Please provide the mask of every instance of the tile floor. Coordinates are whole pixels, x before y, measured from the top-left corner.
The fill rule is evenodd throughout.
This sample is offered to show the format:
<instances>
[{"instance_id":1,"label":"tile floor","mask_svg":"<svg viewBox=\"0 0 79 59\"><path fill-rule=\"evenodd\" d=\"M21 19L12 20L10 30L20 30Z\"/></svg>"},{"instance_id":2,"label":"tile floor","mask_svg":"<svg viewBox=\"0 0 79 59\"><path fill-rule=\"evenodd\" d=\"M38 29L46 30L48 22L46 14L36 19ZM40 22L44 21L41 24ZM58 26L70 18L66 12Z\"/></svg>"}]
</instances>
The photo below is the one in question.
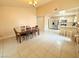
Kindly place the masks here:
<instances>
[{"instance_id":1,"label":"tile floor","mask_svg":"<svg viewBox=\"0 0 79 59\"><path fill-rule=\"evenodd\" d=\"M56 33L50 32L45 32L43 33L42 33L38 36L34 37L33 39L29 39L22 42L21 44L17 43L17 40L16 42L15 38L16 37L3 40L0 40L0 56L1 58L5 57L8 58L6 57L15 58L37 58L35 57L39 58L43 57L41 58L49 58L47 57L52 58L75 58L79 57L79 51L78 53L79 47L79 46L75 44L76 43L72 41L72 39L62 36Z\"/></svg>"}]
</instances>

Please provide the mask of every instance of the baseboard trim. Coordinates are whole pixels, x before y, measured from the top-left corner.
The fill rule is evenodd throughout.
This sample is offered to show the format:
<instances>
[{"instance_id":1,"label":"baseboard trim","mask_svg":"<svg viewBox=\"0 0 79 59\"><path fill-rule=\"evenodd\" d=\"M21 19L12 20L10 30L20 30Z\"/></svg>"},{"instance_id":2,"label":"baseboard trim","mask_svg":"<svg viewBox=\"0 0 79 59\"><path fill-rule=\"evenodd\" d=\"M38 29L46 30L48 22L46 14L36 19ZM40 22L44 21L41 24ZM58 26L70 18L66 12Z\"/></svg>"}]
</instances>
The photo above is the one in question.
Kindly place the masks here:
<instances>
[{"instance_id":1,"label":"baseboard trim","mask_svg":"<svg viewBox=\"0 0 79 59\"><path fill-rule=\"evenodd\" d=\"M8 36L0 37L0 40L7 39L15 37L14 35L10 35Z\"/></svg>"}]
</instances>

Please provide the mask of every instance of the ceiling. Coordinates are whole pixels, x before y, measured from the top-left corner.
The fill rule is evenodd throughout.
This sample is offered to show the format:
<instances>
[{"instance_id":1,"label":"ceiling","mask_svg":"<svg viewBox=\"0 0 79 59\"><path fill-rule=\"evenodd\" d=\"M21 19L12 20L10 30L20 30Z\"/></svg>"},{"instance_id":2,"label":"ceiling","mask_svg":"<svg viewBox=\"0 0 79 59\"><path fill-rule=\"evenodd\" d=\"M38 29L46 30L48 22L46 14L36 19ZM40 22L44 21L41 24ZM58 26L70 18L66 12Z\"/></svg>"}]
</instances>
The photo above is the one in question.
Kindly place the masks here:
<instances>
[{"instance_id":1,"label":"ceiling","mask_svg":"<svg viewBox=\"0 0 79 59\"><path fill-rule=\"evenodd\" d=\"M75 7L77 8L66 9L68 10L63 10L52 12L48 14L49 17L56 16L65 16L74 15L78 15L79 13L79 7ZM60 12L61 12L64 11L66 12L60 14Z\"/></svg>"},{"instance_id":2,"label":"ceiling","mask_svg":"<svg viewBox=\"0 0 79 59\"><path fill-rule=\"evenodd\" d=\"M15 6L27 6L28 4L28 0L0 0L0 5L4 5ZM44 4L49 2L53 0L39 0L37 6L35 7L37 7Z\"/></svg>"},{"instance_id":3,"label":"ceiling","mask_svg":"<svg viewBox=\"0 0 79 59\"><path fill-rule=\"evenodd\" d=\"M36 5L39 6L45 4L51 1L54 1L52 0L39 0L38 4Z\"/></svg>"}]
</instances>

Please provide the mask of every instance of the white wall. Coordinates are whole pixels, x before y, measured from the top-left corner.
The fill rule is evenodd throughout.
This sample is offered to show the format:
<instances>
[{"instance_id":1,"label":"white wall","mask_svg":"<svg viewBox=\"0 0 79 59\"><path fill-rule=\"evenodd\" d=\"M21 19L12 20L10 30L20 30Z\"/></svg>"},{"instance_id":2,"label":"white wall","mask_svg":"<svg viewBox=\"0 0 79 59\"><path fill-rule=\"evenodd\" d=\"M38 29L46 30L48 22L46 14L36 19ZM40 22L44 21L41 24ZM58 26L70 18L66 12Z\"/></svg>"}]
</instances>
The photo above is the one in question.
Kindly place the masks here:
<instances>
[{"instance_id":1,"label":"white wall","mask_svg":"<svg viewBox=\"0 0 79 59\"><path fill-rule=\"evenodd\" d=\"M26 25L35 26L36 24L36 9L33 7L28 6L30 7L24 7L10 6L0 6L0 39L4 37L13 36L14 34L13 27L24 25Z\"/></svg>"},{"instance_id":2,"label":"white wall","mask_svg":"<svg viewBox=\"0 0 79 59\"><path fill-rule=\"evenodd\" d=\"M49 17L47 16L45 16L45 25L44 30L47 31L49 30L48 25L48 21Z\"/></svg>"},{"instance_id":3,"label":"white wall","mask_svg":"<svg viewBox=\"0 0 79 59\"><path fill-rule=\"evenodd\" d=\"M38 16L37 19L37 23L41 32L45 31L44 30L44 28L45 24L44 26L45 20L44 16Z\"/></svg>"}]
</instances>

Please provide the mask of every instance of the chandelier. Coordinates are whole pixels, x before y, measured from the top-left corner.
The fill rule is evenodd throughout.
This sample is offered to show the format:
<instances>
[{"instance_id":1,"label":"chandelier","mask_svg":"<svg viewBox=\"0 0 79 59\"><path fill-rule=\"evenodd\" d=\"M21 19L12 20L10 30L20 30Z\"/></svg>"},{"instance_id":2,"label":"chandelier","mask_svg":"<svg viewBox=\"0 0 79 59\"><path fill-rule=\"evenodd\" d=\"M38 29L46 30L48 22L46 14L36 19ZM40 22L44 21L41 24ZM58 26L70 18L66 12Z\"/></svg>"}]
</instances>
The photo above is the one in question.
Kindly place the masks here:
<instances>
[{"instance_id":1,"label":"chandelier","mask_svg":"<svg viewBox=\"0 0 79 59\"><path fill-rule=\"evenodd\" d=\"M28 2L29 4L34 6L35 8L36 4L37 6L38 0L29 0Z\"/></svg>"}]
</instances>

